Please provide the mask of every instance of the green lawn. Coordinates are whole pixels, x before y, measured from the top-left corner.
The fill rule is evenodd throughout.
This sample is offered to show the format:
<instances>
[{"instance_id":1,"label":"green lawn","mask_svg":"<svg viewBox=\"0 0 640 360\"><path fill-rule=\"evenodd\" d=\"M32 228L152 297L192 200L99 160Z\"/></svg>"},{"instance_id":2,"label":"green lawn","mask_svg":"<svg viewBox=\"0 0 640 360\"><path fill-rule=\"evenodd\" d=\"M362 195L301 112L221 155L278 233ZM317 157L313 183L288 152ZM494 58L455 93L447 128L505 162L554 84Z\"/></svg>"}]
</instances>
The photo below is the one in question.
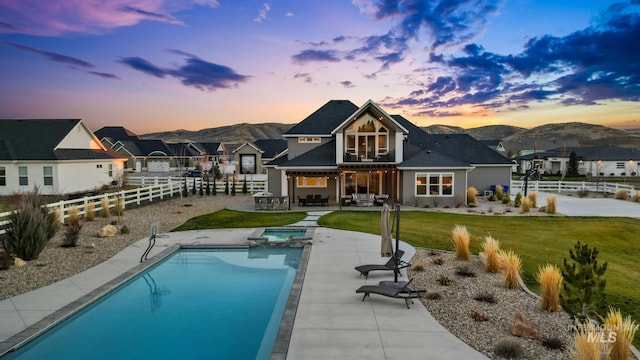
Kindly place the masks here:
<instances>
[{"instance_id":1,"label":"green lawn","mask_svg":"<svg viewBox=\"0 0 640 360\"><path fill-rule=\"evenodd\" d=\"M621 309L624 314L631 314L636 321L640 323L640 287L637 280L640 276L640 267L637 262L640 252L640 221L628 218L582 217L485 216L422 212L402 211L400 217L400 239L415 246L446 250L454 250L450 238L450 232L454 225L459 224L467 227L472 236L470 247L473 253L478 253L483 236L489 234L500 241L501 249L511 249L523 258L523 279L532 290L536 291L539 287L534 278L539 266L550 263L561 266L564 258L569 258L569 251L578 240L599 249L598 261L608 263L606 292L608 304ZM374 233L379 233L380 215L372 212L343 211L330 213L320 219L319 224L326 227ZM634 339L634 345L640 345L640 331Z\"/></svg>"},{"instance_id":2,"label":"green lawn","mask_svg":"<svg viewBox=\"0 0 640 360\"><path fill-rule=\"evenodd\" d=\"M500 242L501 248L511 249L523 258L523 279L533 291L539 288L533 277L541 264L552 263L561 266L563 259L569 257L569 249L579 240L599 249L598 262L608 262L606 294L609 304L622 310L623 314L630 314L636 322L640 322L640 287L637 281L640 276L640 267L637 262L640 254L640 221L628 218L517 216L486 216L423 212L419 211L402 211L400 219L400 239L417 247L453 250L449 233L455 224L465 225L472 235L471 250L477 255L483 235L490 234ZM297 222L305 218L306 212L266 213L251 213L228 210L221 211L193 218L173 231L218 228L280 226ZM359 211L336 211L322 217L318 223L324 227L380 234L380 216L379 212ZM634 346L640 346L640 331L634 339Z\"/></svg>"},{"instance_id":3,"label":"green lawn","mask_svg":"<svg viewBox=\"0 0 640 360\"><path fill-rule=\"evenodd\" d=\"M189 220L182 225L171 231L178 231L208 229L233 228L247 228L277 226L282 226L294 223L303 220L306 216L306 212L275 212L271 213L243 212L224 209L216 212L196 217Z\"/></svg>"}]
</instances>

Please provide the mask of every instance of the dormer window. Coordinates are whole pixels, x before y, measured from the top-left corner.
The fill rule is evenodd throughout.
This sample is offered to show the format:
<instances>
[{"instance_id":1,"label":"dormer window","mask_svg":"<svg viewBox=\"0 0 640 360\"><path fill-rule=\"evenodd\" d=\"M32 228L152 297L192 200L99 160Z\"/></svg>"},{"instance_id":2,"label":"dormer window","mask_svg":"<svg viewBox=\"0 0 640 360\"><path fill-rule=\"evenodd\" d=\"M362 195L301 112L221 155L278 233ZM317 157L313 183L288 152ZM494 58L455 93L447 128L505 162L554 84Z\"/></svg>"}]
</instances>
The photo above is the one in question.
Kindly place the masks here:
<instances>
[{"instance_id":1,"label":"dormer window","mask_svg":"<svg viewBox=\"0 0 640 360\"><path fill-rule=\"evenodd\" d=\"M298 143L321 143L321 138L319 137L298 137Z\"/></svg>"}]
</instances>

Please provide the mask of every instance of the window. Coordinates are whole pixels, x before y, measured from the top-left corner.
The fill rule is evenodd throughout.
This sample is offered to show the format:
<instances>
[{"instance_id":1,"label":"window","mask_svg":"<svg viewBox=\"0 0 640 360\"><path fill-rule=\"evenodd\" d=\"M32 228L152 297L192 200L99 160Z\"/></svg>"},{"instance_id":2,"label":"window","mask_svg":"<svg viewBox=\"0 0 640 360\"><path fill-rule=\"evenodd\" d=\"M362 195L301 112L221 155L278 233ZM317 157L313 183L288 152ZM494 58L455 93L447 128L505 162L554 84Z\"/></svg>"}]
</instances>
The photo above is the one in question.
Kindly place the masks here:
<instances>
[{"instance_id":1,"label":"window","mask_svg":"<svg viewBox=\"0 0 640 360\"><path fill-rule=\"evenodd\" d=\"M6 171L5 167L0 167L0 186L6 186Z\"/></svg>"},{"instance_id":2,"label":"window","mask_svg":"<svg viewBox=\"0 0 640 360\"><path fill-rule=\"evenodd\" d=\"M43 180L43 184L45 185L49 185L49 186L53 185L53 174L52 167L50 166L44 166L43 169L43 176L44 176Z\"/></svg>"},{"instance_id":3,"label":"window","mask_svg":"<svg viewBox=\"0 0 640 360\"><path fill-rule=\"evenodd\" d=\"M113 164L108 164L108 175L109 177L113 177Z\"/></svg>"},{"instance_id":4,"label":"window","mask_svg":"<svg viewBox=\"0 0 640 360\"><path fill-rule=\"evenodd\" d=\"M26 166L21 166L18 168L19 172L19 185L22 186L28 186L28 171Z\"/></svg>"},{"instance_id":5,"label":"window","mask_svg":"<svg viewBox=\"0 0 640 360\"><path fill-rule=\"evenodd\" d=\"M297 187L300 188L326 188L327 186L327 178L325 177L298 177L297 180Z\"/></svg>"},{"instance_id":6,"label":"window","mask_svg":"<svg viewBox=\"0 0 640 360\"><path fill-rule=\"evenodd\" d=\"M321 138L319 137L299 137L298 139L298 143L321 143Z\"/></svg>"},{"instance_id":7,"label":"window","mask_svg":"<svg viewBox=\"0 0 640 360\"><path fill-rule=\"evenodd\" d=\"M616 164L616 168L619 169L625 169L625 163L623 162L617 162Z\"/></svg>"},{"instance_id":8,"label":"window","mask_svg":"<svg viewBox=\"0 0 640 360\"><path fill-rule=\"evenodd\" d=\"M96 167L100 169L102 168L102 164L97 164Z\"/></svg>"},{"instance_id":9,"label":"window","mask_svg":"<svg viewBox=\"0 0 640 360\"><path fill-rule=\"evenodd\" d=\"M415 187L415 196L453 196L453 174L449 173L416 173Z\"/></svg>"},{"instance_id":10,"label":"window","mask_svg":"<svg viewBox=\"0 0 640 360\"><path fill-rule=\"evenodd\" d=\"M346 153L356 154L357 159L370 161L375 159L380 155L389 153L389 130L383 126L381 121L373 117L369 114L365 114L348 127L345 131L345 137L346 139L344 147Z\"/></svg>"}]
</instances>

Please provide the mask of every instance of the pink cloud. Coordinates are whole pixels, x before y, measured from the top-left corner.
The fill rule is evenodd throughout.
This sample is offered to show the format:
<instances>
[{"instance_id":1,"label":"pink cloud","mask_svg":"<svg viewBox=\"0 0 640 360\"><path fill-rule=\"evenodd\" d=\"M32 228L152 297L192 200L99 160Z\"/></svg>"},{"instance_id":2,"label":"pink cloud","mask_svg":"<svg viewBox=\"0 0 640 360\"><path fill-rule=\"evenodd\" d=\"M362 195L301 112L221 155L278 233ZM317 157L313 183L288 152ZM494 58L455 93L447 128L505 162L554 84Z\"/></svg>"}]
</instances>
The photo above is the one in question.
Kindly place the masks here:
<instances>
[{"instance_id":1,"label":"pink cloud","mask_svg":"<svg viewBox=\"0 0 640 360\"><path fill-rule=\"evenodd\" d=\"M0 27L0 32L14 32L33 35L48 36L55 36L72 33L81 33L98 34L108 29L134 25L144 20L167 22L171 24L184 25L180 20L172 16L171 13L198 5L213 7L219 6L217 0L109 0L97 1L75 0L52 0L48 1L34 0L0 0L0 22L11 26Z\"/></svg>"}]
</instances>

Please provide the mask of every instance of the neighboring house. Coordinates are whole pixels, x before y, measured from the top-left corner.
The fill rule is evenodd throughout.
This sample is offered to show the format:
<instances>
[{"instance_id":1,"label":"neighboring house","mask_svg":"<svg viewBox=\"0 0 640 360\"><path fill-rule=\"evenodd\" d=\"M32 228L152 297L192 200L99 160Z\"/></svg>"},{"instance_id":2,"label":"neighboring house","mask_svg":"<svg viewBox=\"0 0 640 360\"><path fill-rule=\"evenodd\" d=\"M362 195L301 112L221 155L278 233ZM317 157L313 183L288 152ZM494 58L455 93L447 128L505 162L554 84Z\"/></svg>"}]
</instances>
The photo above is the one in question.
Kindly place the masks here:
<instances>
[{"instance_id":1,"label":"neighboring house","mask_svg":"<svg viewBox=\"0 0 640 360\"><path fill-rule=\"evenodd\" d=\"M273 160L279 157L287 155L287 142L282 139L258 139L253 142L253 144L263 151L262 156L262 166ZM263 169L263 173L266 173L266 169Z\"/></svg>"},{"instance_id":2,"label":"neighboring house","mask_svg":"<svg viewBox=\"0 0 640 360\"><path fill-rule=\"evenodd\" d=\"M148 171L151 172L169 172L171 167L171 162L173 155L173 151L161 140L145 140L126 128L119 126L106 126L96 131L95 134L105 146L109 147L118 153L126 157L125 169L136 172Z\"/></svg>"},{"instance_id":3,"label":"neighboring house","mask_svg":"<svg viewBox=\"0 0 640 360\"><path fill-rule=\"evenodd\" d=\"M499 153L506 154L506 149L503 144L501 140L497 139L498 140L478 140L482 143L492 149L499 152Z\"/></svg>"},{"instance_id":4,"label":"neighboring house","mask_svg":"<svg viewBox=\"0 0 640 360\"><path fill-rule=\"evenodd\" d=\"M81 119L2 119L0 123L0 195L4 196L33 190L35 186L45 195L57 195L87 192L112 183L121 175L125 159L101 143Z\"/></svg>"},{"instance_id":5,"label":"neighboring house","mask_svg":"<svg viewBox=\"0 0 640 360\"><path fill-rule=\"evenodd\" d=\"M636 176L640 173L638 164L640 160L640 151L634 149L619 147L608 145L603 146L579 147L566 147L536 152L535 159L533 154L527 156L521 157L521 168L526 169L530 166L529 163L534 162L539 165L541 173L554 174L565 174L567 169L571 152L575 152L579 160L578 171L579 175L596 176Z\"/></svg>"},{"instance_id":6,"label":"neighboring house","mask_svg":"<svg viewBox=\"0 0 640 360\"><path fill-rule=\"evenodd\" d=\"M428 134L401 116L390 116L370 99L361 108L346 100L331 100L292 128L283 135L288 143L287 156L279 157L267 164L269 191L277 195L289 195L293 201L311 194L329 198L332 203L341 199L348 200L353 194L388 195L391 201L414 204L431 202L441 205L457 205L466 203L466 188L473 185L481 191L489 188L493 185L505 185L510 183L512 161L467 135L436 135Z\"/></svg>"}]
</instances>

